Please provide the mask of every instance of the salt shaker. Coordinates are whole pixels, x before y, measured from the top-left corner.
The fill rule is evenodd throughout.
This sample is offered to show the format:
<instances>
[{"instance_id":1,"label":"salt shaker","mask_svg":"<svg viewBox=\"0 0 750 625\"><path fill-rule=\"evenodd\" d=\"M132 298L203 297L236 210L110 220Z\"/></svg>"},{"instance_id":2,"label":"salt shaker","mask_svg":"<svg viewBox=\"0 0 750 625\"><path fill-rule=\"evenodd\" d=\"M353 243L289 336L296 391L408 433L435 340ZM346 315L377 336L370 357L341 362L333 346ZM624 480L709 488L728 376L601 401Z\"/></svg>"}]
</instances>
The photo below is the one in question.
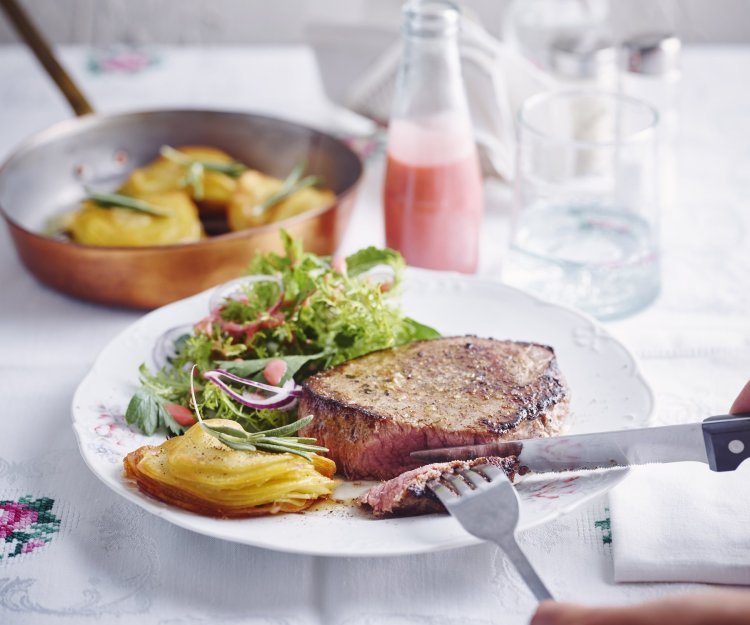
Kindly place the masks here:
<instances>
[{"instance_id":1,"label":"salt shaker","mask_svg":"<svg viewBox=\"0 0 750 625\"><path fill-rule=\"evenodd\" d=\"M398 74L388 134L387 161L384 189L386 244L403 254L408 264L426 268L471 273L477 271L479 237L483 208L483 194L481 174L461 68L458 43L459 12L455 4L446 1L428 0L404 5L403 52Z\"/></svg>"},{"instance_id":2,"label":"salt shaker","mask_svg":"<svg viewBox=\"0 0 750 625\"><path fill-rule=\"evenodd\" d=\"M621 73L621 90L626 95L635 97L649 103L658 111L660 118L659 150L661 175L660 193L662 205L668 207L674 204L677 190L676 179L676 146L679 124L679 87L681 79L680 59L681 55L681 41L671 33L651 33L632 37L624 41L622 48Z\"/></svg>"},{"instance_id":3,"label":"salt shaker","mask_svg":"<svg viewBox=\"0 0 750 625\"><path fill-rule=\"evenodd\" d=\"M662 123L667 122L666 118L676 114L679 82L681 78L680 60L681 52L681 42L676 36L666 33L657 33L636 36L628 39L623 43L622 78L622 88L626 94L646 101L659 110Z\"/></svg>"},{"instance_id":4,"label":"salt shaker","mask_svg":"<svg viewBox=\"0 0 750 625\"><path fill-rule=\"evenodd\" d=\"M595 93L602 92L615 92L618 88L618 74L617 51L611 38L606 32L596 31L560 36L550 43L548 64L550 71L558 82L560 90L578 91ZM594 96L577 98L578 108L572 113L570 122L576 127L575 134L581 140L599 141L608 131L608 115L606 110L602 110L602 100ZM596 164L593 154L588 154L581 162L575 163L577 168L595 168Z\"/></svg>"}]
</instances>

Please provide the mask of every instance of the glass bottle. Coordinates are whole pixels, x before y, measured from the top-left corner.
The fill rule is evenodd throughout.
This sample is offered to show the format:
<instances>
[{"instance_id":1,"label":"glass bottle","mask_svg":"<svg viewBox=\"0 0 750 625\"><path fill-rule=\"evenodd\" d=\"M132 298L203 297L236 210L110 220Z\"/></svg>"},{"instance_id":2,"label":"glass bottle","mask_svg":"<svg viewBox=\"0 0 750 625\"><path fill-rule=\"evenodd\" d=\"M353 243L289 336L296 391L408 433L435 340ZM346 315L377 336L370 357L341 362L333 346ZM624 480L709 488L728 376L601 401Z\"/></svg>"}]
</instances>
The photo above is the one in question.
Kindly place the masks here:
<instances>
[{"instance_id":1,"label":"glass bottle","mask_svg":"<svg viewBox=\"0 0 750 625\"><path fill-rule=\"evenodd\" d=\"M445 1L408 2L404 7L403 54L398 75L388 135L387 159L384 192L386 243L403 254L409 265L427 268L471 273L476 271L478 263L479 234L483 209L483 195L481 173L461 70L458 42L459 14L455 4Z\"/></svg>"}]
</instances>

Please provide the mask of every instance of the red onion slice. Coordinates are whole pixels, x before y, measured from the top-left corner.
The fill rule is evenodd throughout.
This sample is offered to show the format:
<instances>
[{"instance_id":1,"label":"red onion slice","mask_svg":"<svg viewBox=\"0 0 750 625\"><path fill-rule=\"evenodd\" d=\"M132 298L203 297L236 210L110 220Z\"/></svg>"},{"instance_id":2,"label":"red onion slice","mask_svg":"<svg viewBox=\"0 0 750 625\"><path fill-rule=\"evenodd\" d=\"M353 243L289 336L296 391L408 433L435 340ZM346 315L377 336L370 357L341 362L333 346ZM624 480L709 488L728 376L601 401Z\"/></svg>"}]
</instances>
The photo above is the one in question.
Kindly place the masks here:
<instances>
[{"instance_id":1,"label":"red onion slice","mask_svg":"<svg viewBox=\"0 0 750 625\"><path fill-rule=\"evenodd\" d=\"M257 409L283 409L287 410L294 406L301 389L291 379L281 387L272 386L237 376L227 371L219 369L203 372L203 377L214 384L235 401L245 406ZM270 392L274 395L261 399L248 397L234 390L221 379L226 378L244 385Z\"/></svg>"},{"instance_id":2,"label":"red onion slice","mask_svg":"<svg viewBox=\"0 0 750 625\"><path fill-rule=\"evenodd\" d=\"M301 388L291 379L281 386L274 386L241 377L223 369L214 369L205 372L203 375L207 379L215 377L225 377L236 382L273 393L281 393L290 394L297 397L301 392Z\"/></svg>"},{"instance_id":3,"label":"red onion slice","mask_svg":"<svg viewBox=\"0 0 750 625\"><path fill-rule=\"evenodd\" d=\"M193 330L193 326L189 324L185 324L168 329L158 337L152 350L152 360L156 369L159 370L171 363L178 354L175 344L180 338L191 335Z\"/></svg>"}]
</instances>

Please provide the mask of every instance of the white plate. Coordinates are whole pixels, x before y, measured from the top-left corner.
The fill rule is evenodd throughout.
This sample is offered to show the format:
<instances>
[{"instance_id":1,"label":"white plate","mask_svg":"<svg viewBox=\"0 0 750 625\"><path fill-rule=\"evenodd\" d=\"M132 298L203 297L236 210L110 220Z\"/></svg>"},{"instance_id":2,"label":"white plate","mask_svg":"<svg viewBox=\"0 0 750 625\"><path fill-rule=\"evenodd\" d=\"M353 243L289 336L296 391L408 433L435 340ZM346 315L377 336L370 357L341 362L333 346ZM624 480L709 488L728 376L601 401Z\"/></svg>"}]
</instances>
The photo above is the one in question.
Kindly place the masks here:
<instances>
[{"instance_id":1,"label":"white plate","mask_svg":"<svg viewBox=\"0 0 750 625\"><path fill-rule=\"evenodd\" d=\"M242 520L223 520L200 516L163 504L140 493L123 479L122 460L126 453L144 444L159 444L164 436L146 437L126 425L122 415L138 383L137 366L149 361L155 340L167 329L197 320L207 313L208 291L149 313L114 339L101 353L94 366L78 388L73 401L73 420L82 456L93 472L116 493L174 524L210 536L276 550L317 555L346 556L394 555L435 551L477 543L450 516L438 515L399 519L373 520L350 506L327 506L311 512ZM409 269L402 304L405 313L440 330L444 335L474 334L479 336L531 341L553 346L571 390L571 413L566 431L575 433L646 426L653 409L653 397L631 354L599 325L576 311L544 302L521 291L491 281L451 274ZM521 530L543 523L608 490L625 476L625 469L543 477L524 477L517 486L522 500Z\"/></svg>"}]
</instances>

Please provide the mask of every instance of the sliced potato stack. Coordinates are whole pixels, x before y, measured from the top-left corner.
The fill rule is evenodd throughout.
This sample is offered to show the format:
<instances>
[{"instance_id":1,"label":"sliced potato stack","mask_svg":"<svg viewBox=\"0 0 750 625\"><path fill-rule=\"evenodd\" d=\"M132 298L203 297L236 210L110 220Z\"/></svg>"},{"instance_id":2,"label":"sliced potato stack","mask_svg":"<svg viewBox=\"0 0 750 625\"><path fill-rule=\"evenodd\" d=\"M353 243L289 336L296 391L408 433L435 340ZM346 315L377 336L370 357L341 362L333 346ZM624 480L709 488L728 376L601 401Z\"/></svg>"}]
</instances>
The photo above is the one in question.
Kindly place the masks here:
<instances>
[{"instance_id":1,"label":"sliced potato stack","mask_svg":"<svg viewBox=\"0 0 750 625\"><path fill-rule=\"evenodd\" d=\"M333 492L334 484L335 462L314 454L312 463L294 454L234 450L204 431L200 424L196 424L182 436L169 439L158 446L144 446L128 454L124 460L126 477L135 481L140 489L155 498L170 504L204 515L232 518L257 516L286 512L299 512L318 500L327 497ZM239 427L236 422L214 418L204 423L229 427Z\"/></svg>"}]
</instances>

